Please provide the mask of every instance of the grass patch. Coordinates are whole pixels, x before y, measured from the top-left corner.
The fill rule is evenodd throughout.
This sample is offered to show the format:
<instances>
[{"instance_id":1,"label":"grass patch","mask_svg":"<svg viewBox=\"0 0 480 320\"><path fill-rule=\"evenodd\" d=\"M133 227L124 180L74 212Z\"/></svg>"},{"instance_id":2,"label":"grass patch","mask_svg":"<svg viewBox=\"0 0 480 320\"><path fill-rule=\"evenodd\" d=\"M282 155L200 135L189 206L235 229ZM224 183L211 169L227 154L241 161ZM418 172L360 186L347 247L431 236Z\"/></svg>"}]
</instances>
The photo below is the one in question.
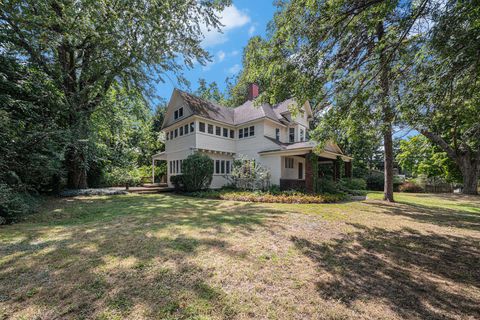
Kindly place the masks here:
<instances>
[{"instance_id":1,"label":"grass patch","mask_svg":"<svg viewBox=\"0 0 480 320\"><path fill-rule=\"evenodd\" d=\"M73 319L253 319L260 318L283 319L415 319L436 318L457 319L480 318L480 277L478 271L480 256L480 197L458 195L396 194L397 204L380 201L382 194L368 193L368 201L317 204L311 203L255 203L187 197L169 194L80 197L48 200L38 215L32 215L26 222L0 227L0 318L15 319L50 318Z\"/></svg>"}]
</instances>

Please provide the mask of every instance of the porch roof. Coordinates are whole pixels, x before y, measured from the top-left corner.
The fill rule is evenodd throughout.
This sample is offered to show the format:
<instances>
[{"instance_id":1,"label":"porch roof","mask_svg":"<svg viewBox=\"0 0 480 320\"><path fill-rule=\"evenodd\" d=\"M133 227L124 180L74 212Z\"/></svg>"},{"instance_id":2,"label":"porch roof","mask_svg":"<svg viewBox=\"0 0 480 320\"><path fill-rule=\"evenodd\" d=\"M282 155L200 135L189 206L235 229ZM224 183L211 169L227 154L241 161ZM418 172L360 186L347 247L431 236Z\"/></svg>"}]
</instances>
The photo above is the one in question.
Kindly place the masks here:
<instances>
[{"instance_id":1,"label":"porch roof","mask_svg":"<svg viewBox=\"0 0 480 320\"><path fill-rule=\"evenodd\" d=\"M167 157L165 152L161 152L161 153L156 154L152 156L152 160L167 160Z\"/></svg>"},{"instance_id":2,"label":"porch roof","mask_svg":"<svg viewBox=\"0 0 480 320\"><path fill-rule=\"evenodd\" d=\"M265 150L258 153L261 155L282 155L287 156L300 155L304 155L309 153L313 151L317 144L315 142L311 141L300 142L287 144L274 141L278 144L279 148L269 150ZM319 156L330 159L336 159L337 157L341 157L343 161L349 162L354 158L347 156L340 152L336 152L332 149L328 151L325 147L321 152L317 153ZM273 141L275 140L267 137Z\"/></svg>"}]
</instances>

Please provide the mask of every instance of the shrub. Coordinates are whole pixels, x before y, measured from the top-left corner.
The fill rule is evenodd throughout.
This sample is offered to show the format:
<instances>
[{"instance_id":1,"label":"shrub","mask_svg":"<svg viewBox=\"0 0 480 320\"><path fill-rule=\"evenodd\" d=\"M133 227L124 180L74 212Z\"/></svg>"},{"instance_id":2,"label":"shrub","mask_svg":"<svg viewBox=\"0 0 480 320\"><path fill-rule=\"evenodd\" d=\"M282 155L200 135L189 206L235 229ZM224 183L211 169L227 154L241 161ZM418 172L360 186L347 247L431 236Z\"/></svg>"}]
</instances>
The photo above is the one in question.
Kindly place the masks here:
<instances>
[{"instance_id":1,"label":"shrub","mask_svg":"<svg viewBox=\"0 0 480 320\"><path fill-rule=\"evenodd\" d=\"M336 182L328 178L322 178L317 181L318 185L317 189L318 193L325 194L325 193L332 194L338 193L340 190L338 187Z\"/></svg>"},{"instance_id":2,"label":"shrub","mask_svg":"<svg viewBox=\"0 0 480 320\"><path fill-rule=\"evenodd\" d=\"M238 188L248 190L265 190L269 188L270 178L270 172L267 167L263 166L254 159L251 159L245 156L241 155L236 159L234 160L232 169L231 174L229 177L234 185Z\"/></svg>"},{"instance_id":3,"label":"shrub","mask_svg":"<svg viewBox=\"0 0 480 320\"><path fill-rule=\"evenodd\" d=\"M421 193L422 191L423 193L423 188L413 182L404 182L399 188L400 192Z\"/></svg>"},{"instance_id":4,"label":"shrub","mask_svg":"<svg viewBox=\"0 0 480 320\"><path fill-rule=\"evenodd\" d=\"M105 182L107 186L125 186L127 190L131 186L137 186L141 184L141 174L139 170L135 168L134 169L130 168L113 168L110 172L105 173Z\"/></svg>"},{"instance_id":5,"label":"shrub","mask_svg":"<svg viewBox=\"0 0 480 320\"><path fill-rule=\"evenodd\" d=\"M342 179L341 179L339 185L343 188L347 190L366 190L367 184L366 180L365 179L357 178L344 178Z\"/></svg>"},{"instance_id":6,"label":"shrub","mask_svg":"<svg viewBox=\"0 0 480 320\"><path fill-rule=\"evenodd\" d=\"M174 176L170 176L170 181L174 186L174 187L177 191L181 191L184 190L183 175L172 175Z\"/></svg>"},{"instance_id":7,"label":"shrub","mask_svg":"<svg viewBox=\"0 0 480 320\"><path fill-rule=\"evenodd\" d=\"M0 185L0 224L9 223L13 222L18 219L22 215L34 212L35 202L35 198L26 192L16 190L6 184L2 183Z\"/></svg>"},{"instance_id":8,"label":"shrub","mask_svg":"<svg viewBox=\"0 0 480 320\"><path fill-rule=\"evenodd\" d=\"M213 176L214 167L214 163L212 159L206 155L199 153L194 153L183 160L182 167L182 179L178 181L183 189L187 191L194 191L206 189L210 186Z\"/></svg>"},{"instance_id":9,"label":"shrub","mask_svg":"<svg viewBox=\"0 0 480 320\"><path fill-rule=\"evenodd\" d=\"M382 191L384 190L384 174L379 172L374 172L369 175L368 175L366 180L367 184L367 189L369 190ZM399 191L399 186L403 183L398 177L394 177L393 186L394 187L394 191Z\"/></svg>"}]
</instances>

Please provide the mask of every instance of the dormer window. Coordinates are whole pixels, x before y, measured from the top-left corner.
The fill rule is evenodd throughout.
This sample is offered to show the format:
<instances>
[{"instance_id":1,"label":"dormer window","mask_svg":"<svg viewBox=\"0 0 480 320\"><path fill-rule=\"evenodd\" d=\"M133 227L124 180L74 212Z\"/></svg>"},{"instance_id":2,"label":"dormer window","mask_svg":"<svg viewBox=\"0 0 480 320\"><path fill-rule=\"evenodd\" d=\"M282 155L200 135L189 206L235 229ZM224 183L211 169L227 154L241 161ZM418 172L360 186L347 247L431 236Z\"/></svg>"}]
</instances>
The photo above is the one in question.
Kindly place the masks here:
<instances>
[{"instance_id":1,"label":"dormer window","mask_svg":"<svg viewBox=\"0 0 480 320\"><path fill-rule=\"evenodd\" d=\"M176 120L182 117L183 117L183 107L178 108L180 109L174 111L174 120Z\"/></svg>"},{"instance_id":2,"label":"dormer window","mask_svg":"<svg viewBox=\"0 0 480 320\"><path fill-rule=\"evenodd\" d=\"M280 139L280 130L281 129L277 128L275 130L275 138L278 142Z\"/></svg>"},{"instance_id":3,"label":"dormer window","mask_svg":"<svg viewBox=\"0 0 480 320\"><path fill-rule=\"evenodd\" d=\"M304 139L304 129L300 129L300 141L302 141L303 143Z\"/></svg>"},{"instance_id":4,"label":"dormer window","mask_svg":"<svg viewBox=\"0 0 480 320\"><path fill-rule=\"evenodd\" d=\"M289 128L289 142L292 143L295 141L295 128Z\"/></svg>"}]
</instances>

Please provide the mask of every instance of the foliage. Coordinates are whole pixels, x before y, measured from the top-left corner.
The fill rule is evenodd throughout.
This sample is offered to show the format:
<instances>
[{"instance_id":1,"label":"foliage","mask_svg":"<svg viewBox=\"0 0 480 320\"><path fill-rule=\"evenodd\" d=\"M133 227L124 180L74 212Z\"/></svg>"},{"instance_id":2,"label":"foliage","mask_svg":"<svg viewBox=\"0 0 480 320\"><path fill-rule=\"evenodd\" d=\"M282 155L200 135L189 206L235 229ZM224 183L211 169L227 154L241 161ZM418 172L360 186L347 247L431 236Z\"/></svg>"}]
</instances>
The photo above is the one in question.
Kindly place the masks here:
<instances>
[{"instance_id":1,"label":"foliage","mask_svg":"<svg viewBox=\"0 0 480 320\"><path fill-rule=\"evenodd\" d=\"M127 190L131 186L137 186L141 184L142 180L142 176L140 171L136 168L127 168L115 167L109 172L105 173L105 181L106 185L111 186L125 186Z\"/></svg>"},{"instance_id":2,"label":"foliage","mask_svg":"<svg viewBox=\"0 0 480 320\"><path fill-rule=\"evenodd\" d=\"M209 187L212 181L214 168L214 163L212 159L206 155L198 152L188 156L188 157L182 161L182 179L180 183L185 191L194 191L206 189Z\"/></svg>"},{"instance_id":3,"label":"foliage","mask_svg":"<svg viewBox=\"0 0 480 320\"><path fill-rule=\"evenodd\" d=\"M461 174L453 161L448 157L446 153L440 150L438 146L433 145L424 135L418 135L409 138L408 140L402 140L400 143L400 152L397 156L397 160L402 169L410 173L414 176L425 175L430 178L433 177L443 178L447 181L461 181Z\"/></svg>"},{"instance_id":4,"label":"foliage","mask_svg":"<svg viewBox=\"0 0 480 320\"><path fill-rule=\"evenodd\" d=\"M218 84L214 81L208 84L205 79L201 78L198 81L199 86L193 94L205 100L209 101L225 106L229 105L229 101L227 99L226 95L219 89Z\"/></svg>"},{"instance_id":5,"label":"foliage","mask_svg":"<svg viewBox=\"0 0 480 320\"><path fill-rule=\"evenodd\" d=\"M341 189L354 190L366 190L367 184L366 180L365 179L357 178L343 178L339 181L339 185L343 188Z\"/></svg>"},{"instance_id":6,"label":"foliage","mask_svg":"<svg viewBox=\"0 0 480 320\"><path fill-rule=\"evenodd\" d=\"M423 188L413 182L406 181L399 186L399 191L402 192L418 193L423 192Z\"/></svg>"},{"instance_id":7,"label":"foliage","mask_svg":"<svg viewBox=\"0 0 480 320\"><path fill-rule=\"evenodd\" d=\"M331 194L311 195L296 191L273 192L255 191L237 191L228 189L226 190L220 189L222 190L213 190L189 193L190 196L202 198L207 198L227 200L251 202L280 203L332 203L341 201L346 199L346 195L341 193Z\"/></svg>"},{"instance_id":8,"label":"foliage","mask_svg":"<svg viewBox=\"0 0 480 320\"><path fill-rule=\"evenodd\" d=\"M174 188L178 191L183 191L184 189L183 175L179 174L178 175L174 175L170 176L170 181L174 186Z\"/></svg>"},{"instance_id":9,"label":"foliage","mask_svg":"<svg viewBox=\"0 0 480 320\"><path fill-rule=\"evenodd\" d=\"M383 172L373 171L366 177L367 190L380 191L384 189L384 184L385 178ZM394 177L393 185L395 191L398 191L399 186L404 182L397 178L399 177Z\"/></svg>"},{"instance_id":10,"label":"foliage","mask_svg":"<svg viewBox=\"0 0 480 320\"><path fill-rule=\"evenodd\" d=\"M227 176L237 188L248 190L265 190L269 188L270 178L270 173L269 169L253 159L243 155L239 155L233 160L233 165L230 176Z\"/></svg>"},{"instance_id":11,"label":"foliage","mask_svg":"<svg viewBox=\"0 0 480 320\"><path fill-rule=\"evenodd\" d=\"M121 1L73 1L54 2L48 5L39 4L37 0L4 0L2 4L0 14L2 53L11 54L31 63L45 74L56 92L61 94L67 115L65 124L69 131L68 145L65 149L65 164L68 175L67 184L72 188L84 188L87 184L87 172L93 152L91 142L90 117L105 99L113 84L117 83L124 87L133 88L147 94L154 80L162 81L166 72L174 73L182 83L181 71L185 66L190 67L197 61L204 65L209 58L208 52L201 47L203 28L217 29L220 25L217 14L228 4L229 0L181 1L148 1L143 0Z\"/></svg>"},{"instance_id":12,"label":"foliage","mask_svg":"<svg viewBox=\"0 0 480 320\"><path fill-rule=\"evenodd\" d=\"M16 190L4 183L0 183L0 224L10 223L15 221L21 216L30 213L32 213L36 205L36 200L31 195L24 191L20 190Z\"/></svg>"},{"instance_id":13,"label":"foliage","mask_svg":"<svg viewBox=\"0 0 480 320\"><path fill-rule=\"evenodd\" d=\"M402 115L406 122L426 137L439 148L457 165L463 176L464 193L476 194L480 172L480 109L480 80L478 76L480 72L480 44L478 40L480 36L480 31L478 27L480 19L480 8L475 1L447 1L444 5L437 7L432 16L433 29L422 38L425 44L420 50L412 50L408 63L415 67L408 73L409 77L402 93L404 97L401 102Z\"/></svg>"}]
</instances>

